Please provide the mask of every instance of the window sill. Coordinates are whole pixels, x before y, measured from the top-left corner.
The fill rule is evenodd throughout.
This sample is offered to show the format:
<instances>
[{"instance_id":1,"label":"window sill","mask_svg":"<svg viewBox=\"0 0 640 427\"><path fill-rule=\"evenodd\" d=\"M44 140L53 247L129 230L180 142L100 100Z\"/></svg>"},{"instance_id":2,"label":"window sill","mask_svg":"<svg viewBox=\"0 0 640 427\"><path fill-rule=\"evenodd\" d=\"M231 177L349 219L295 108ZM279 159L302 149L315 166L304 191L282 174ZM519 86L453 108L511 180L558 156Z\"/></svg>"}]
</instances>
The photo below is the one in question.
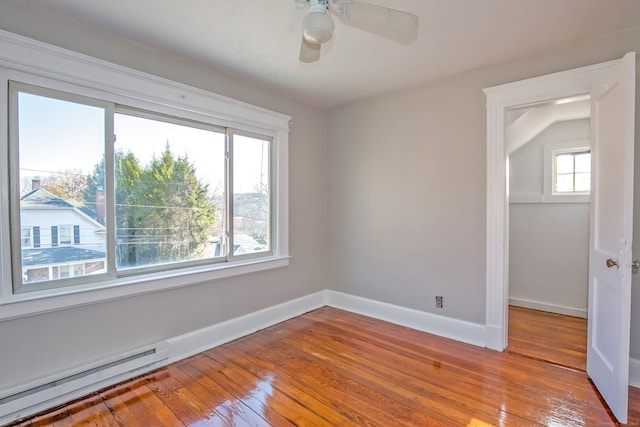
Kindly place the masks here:
<instances>
[{"instance_id":1,"label":"window sill","mask_svg":"<svg viewBox=\"0 0 640 427\"><path fill-rule=\"evenodd\" d=\"M178 271L168 271L117 279L85 285L74 286L23 293L15 295L6 296L0 300L0 321L34 315L122 298L199 284L211 281L288 266L290 257L286 256L275 256L267 258L253 259L232 264L218 264L213 266L189 268Z\"/></svg>"},{"instance_id":2,"label":"window sill","mask_svg":"<svg viewBox=\"0 0 640 427\"><path fill-rule=\"evenodd\" d=\"M570 195L509 195L509 203L513 204L540 203L538 204L555 203L583 203L588 204L590 201L590 195L586 194L574 194Z\"/></svg>"}]
</instances>

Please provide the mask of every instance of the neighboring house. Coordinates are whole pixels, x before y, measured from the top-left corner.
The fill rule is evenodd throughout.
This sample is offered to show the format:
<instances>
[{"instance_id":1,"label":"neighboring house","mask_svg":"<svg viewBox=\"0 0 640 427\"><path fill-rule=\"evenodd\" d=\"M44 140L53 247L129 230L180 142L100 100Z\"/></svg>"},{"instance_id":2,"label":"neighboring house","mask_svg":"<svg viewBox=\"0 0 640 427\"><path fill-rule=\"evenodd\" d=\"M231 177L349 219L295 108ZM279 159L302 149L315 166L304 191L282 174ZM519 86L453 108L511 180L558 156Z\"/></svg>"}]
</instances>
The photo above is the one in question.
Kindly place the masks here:
<instances>
[{"instance_id":1,"label":"neighboring house","mask_svg":"<svg viewBox=\"0 0 640 427\"><path fill-rule=\"evenodd\" d=\"M20 206L21 214L22 256L23 277L24 283L86 275L104 271L106 256L106 237L104 225L97 221L95 212L75 201L62 199L45 190L37 188L22 197Z\"/></svg>"}]
</instances>

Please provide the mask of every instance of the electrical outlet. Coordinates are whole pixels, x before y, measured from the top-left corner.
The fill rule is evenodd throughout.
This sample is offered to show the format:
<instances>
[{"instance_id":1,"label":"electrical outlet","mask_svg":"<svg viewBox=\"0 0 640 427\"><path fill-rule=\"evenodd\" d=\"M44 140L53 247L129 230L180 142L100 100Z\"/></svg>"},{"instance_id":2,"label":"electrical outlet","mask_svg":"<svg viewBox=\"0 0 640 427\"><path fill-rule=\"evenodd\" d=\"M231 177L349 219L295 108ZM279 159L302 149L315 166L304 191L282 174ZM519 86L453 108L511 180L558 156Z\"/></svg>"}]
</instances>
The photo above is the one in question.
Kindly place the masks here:
<instances>
[{"instance_id":1,"label":"electrical outlet","mask_svg":"<svg viewBox=\"0 0 640 427\"><path fill-rule=\"evenodd\" d=\"M443 296L436 296L436 308L443 308Z\"/></svg>"}]
</instances>

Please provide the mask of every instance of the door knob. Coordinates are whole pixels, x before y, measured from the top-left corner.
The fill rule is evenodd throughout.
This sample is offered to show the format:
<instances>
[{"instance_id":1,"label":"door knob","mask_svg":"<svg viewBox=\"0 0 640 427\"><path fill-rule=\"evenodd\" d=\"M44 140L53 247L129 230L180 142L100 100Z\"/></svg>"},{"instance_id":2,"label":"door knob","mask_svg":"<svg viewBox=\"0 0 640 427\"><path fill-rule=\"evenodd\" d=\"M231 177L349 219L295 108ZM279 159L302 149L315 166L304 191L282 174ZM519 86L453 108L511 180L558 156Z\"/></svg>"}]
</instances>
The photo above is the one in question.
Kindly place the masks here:
<instances>
[{"instance_id":1,"label":"door knob","mask_svg":"<svg viewBox=\"0 0 640 427\"><path fill-rule=\"evenodd\" d=\"M631 262L632 269L632 273L637 275L640 268L640 259L633 259L632 264Z\"/></svg>"},{"instance_id":2,"label":"door knob","mask_svg":"<svg viewBox=\"0 0 640 427\"><path fill-rule=\"evenodd\" d=\"M606 260L606 264L608 268L612 268L613 267L618 266L618 262L610 258Z\"/></svg>"}]
</instances>

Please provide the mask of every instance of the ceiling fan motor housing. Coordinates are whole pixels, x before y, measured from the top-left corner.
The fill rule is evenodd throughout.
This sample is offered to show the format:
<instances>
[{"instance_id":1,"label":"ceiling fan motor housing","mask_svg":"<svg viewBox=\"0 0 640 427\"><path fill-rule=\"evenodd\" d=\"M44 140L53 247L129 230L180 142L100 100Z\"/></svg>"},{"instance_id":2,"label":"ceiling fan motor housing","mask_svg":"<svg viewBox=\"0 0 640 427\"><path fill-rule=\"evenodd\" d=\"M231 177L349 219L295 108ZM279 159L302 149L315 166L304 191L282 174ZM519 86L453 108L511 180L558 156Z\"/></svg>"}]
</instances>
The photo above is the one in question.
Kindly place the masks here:
<instances>
[{"instance_id":1,"label":"ceiling fan motor housing","mask_svg":"<svg viewBox=\"0 0 640 427\"><path fill-rule=\"evenodd\" d=\"M326 42L331 39L335 27L328 10L328 0L310 0L310 13L303 19L303 35L305 40L313 44L321 44Z\"/></svg>"}]
</instances>

